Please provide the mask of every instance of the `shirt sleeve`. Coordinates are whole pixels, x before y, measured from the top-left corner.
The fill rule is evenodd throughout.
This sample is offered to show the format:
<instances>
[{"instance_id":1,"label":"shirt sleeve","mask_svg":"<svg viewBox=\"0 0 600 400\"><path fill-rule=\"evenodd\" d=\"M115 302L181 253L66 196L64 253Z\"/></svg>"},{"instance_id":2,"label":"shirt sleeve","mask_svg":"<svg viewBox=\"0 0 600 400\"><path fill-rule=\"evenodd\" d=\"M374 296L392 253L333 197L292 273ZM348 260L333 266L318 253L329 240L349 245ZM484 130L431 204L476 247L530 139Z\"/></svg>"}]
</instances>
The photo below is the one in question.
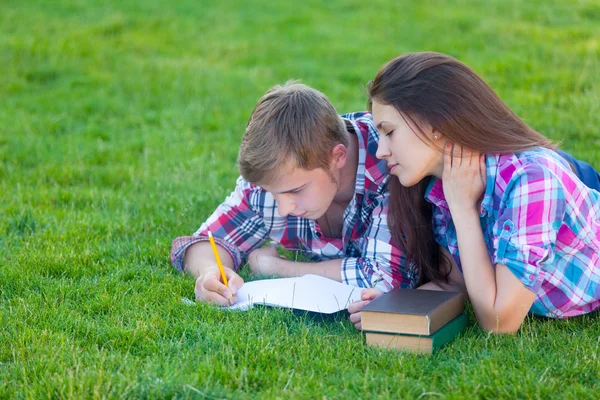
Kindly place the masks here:
<instances>
[{"instance_id":1,"label":"shirt sleeve","mask_svg":"<svg viewBox=\"0 0 600 400\"><path fill-rule=\"evenodd\" d=\"M516 172L509 182L500 204L498 217L494 229L494 262L506 265L517 278L530 290L536 292L540 289L543 279L543 273L544 265L552 265L555 256L554 249L558 231L561 227L565 217L566 201L562 183L555 174L546 167L539 165L527 165Z\"/></svg>"},{"instance_id":2,"label":"shirt sleeve","mask_svg":"<svg viewBox=\"0 0 600 400\"><path fill-rule=\"evenodd\" d=\"M264 218L258 210L262 210L261 204L264 202L265 194L260 188L247 182L239 176L235 189L192 236L184 236L176 238L172 243L170 256L172 265L178 270L183 271L183 261L186 249L195 243L208 240L207 231L211 231L217 244L221 245L231 255L236 270L245 262L248 252L253 249L262 246L267 240L270 229L266 226Z\"/></svg>"},{"instance_id":3,"label":"shirt sleeve","mask_svg":"<svg viewBox=\"0 0 600 400\"><path fill-rule=\"evenodd\" d=\"M388 203L389 193L380 196L378 204L373 210L371 222L365 236L361 238L362 246L360 257L352 258L344 258L342 262L342 280L348 284L360 287L372 287L387 292L395 287L412 288L416 285L418 276L417 269L412 266L407 265L405 256L401 250L393 244L387 221Z\"/></svg>"}]
</instances>

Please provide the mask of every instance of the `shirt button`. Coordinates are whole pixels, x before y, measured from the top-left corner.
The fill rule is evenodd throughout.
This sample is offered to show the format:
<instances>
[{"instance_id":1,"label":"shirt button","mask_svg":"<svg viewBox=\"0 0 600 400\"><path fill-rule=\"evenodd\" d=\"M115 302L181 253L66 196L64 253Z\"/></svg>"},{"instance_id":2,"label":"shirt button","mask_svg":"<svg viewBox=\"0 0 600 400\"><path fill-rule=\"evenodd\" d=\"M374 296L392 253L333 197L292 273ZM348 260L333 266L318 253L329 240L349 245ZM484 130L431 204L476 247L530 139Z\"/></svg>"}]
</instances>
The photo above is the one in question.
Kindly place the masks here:
<instances>
[{"instance_id":1,"label":"shirt button","mask_svg":"<svg viewBox=\"0 0 600 400\"><path fill-rule=\"evenodd\" d=\"M323 235L319 232L316 233L317 237L319 237L319 238Z\"/></svg>"},{"instance_id":2,"label":"shirt button","mask_svg":"<svg viewBox=\"0 0 600 400\"><path fill-rule=\"evenodd\" d=\"M509 229L511 228L507 225L503 228L507 231L511 230Z\"/></svg>"}]
</instances>

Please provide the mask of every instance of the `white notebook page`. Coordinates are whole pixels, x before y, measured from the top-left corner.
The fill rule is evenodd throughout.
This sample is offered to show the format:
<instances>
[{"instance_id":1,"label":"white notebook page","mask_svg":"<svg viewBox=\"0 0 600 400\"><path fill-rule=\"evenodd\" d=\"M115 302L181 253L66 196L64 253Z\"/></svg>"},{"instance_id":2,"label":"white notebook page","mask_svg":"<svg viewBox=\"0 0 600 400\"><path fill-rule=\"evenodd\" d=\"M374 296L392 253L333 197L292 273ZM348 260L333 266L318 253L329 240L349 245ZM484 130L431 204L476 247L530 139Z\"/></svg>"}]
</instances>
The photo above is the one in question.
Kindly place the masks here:
<instances>
[{"instance_id":1,"label":"white notebook page","mask_svg":"<svg viewBox=\"0 0 600 400\"><path fill-rule=\"evenodd\" d=\"M330 314L347 308L350 303L360 300L361 288L349 285L316 275L309 274L302 277L260 280L245 283L238 291L237 296L238 302L229 308L234 309L246 310L256 304L260 304Z\"/></svg>"}]
</instances>

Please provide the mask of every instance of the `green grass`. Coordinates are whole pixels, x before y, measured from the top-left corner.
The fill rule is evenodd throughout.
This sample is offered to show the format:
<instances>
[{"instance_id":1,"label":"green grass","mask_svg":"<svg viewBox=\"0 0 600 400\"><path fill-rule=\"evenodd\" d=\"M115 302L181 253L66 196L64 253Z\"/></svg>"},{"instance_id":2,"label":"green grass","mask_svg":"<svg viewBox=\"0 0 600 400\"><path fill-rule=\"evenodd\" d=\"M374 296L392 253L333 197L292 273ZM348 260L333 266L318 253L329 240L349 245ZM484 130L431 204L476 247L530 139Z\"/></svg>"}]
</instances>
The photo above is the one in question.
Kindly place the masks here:
<instances>
[{"instance_id":1,"label":"green grass","mask_svg":"<svg viewBox=\"0 0 600 400\"><path fill-rule=\"evenodd\" d=\"M204 304L189 305L181 299L193 299L193 281L170 268L168 254L172 238L193 232L234 186L238 143L255 101L271 86L295 77L325 92L341 112L365 109L365 84L384 62L405 51L436 50L458 57L482 75L523 119L579 157L600 167L600 4L596 1L430 1L331 1L285 2L261 1L91 1L31 2L4 0L0 10L0 398L440 398L548 398L595 398L600 388L600 322L597 315L562 321L528 318L517 336L491 336L474 326L439 354L427 357L366 348L363 336L344 318L313 318L283 310L256 309L243 313L222 312Z\"/></svg>"}]
</instances>

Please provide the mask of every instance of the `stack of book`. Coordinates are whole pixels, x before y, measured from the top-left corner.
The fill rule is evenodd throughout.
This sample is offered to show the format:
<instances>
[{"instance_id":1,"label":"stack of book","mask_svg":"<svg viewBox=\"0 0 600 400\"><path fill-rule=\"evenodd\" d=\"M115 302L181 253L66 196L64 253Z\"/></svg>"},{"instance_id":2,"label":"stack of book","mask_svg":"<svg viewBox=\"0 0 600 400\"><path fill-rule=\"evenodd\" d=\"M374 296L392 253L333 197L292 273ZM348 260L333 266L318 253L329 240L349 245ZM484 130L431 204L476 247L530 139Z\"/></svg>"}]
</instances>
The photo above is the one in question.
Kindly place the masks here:
<instances>
[{"instance_id":1,"label":"stack of book","mask_svg":"<svg viewBox=\"0 0 600 400\"><path fill-rule=\"evenodd\" d=\"M469 321L468 317L464 312L465 299L463 293L426 290L406 289L397 288L381 296L365 306L361 312L361 318L362 328L366 335L367 345L388 348L400 349L420 353L433 353L453 339L467 327Z\"/></svg>"}]
</instances>

